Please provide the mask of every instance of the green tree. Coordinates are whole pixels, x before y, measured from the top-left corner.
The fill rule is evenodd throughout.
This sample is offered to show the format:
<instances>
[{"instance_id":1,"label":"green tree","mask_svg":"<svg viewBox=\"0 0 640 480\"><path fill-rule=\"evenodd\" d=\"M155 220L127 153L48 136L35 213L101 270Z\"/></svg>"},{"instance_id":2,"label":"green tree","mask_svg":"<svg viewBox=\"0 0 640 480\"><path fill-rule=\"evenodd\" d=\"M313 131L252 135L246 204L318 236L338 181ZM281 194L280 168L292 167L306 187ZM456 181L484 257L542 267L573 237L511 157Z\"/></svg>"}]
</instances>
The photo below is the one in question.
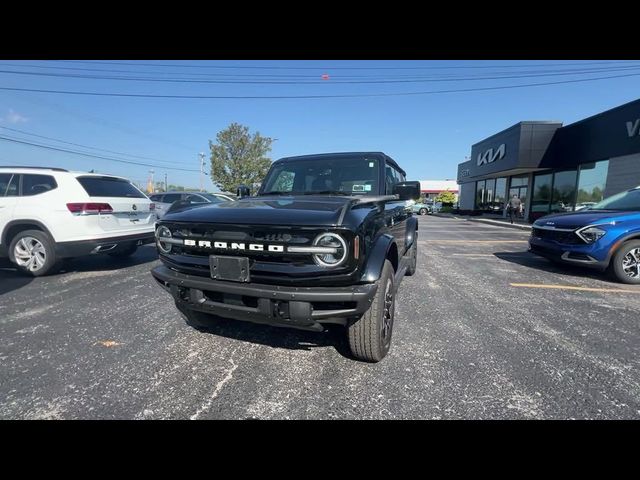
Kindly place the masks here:
<instances>
[{"instance_id":1,"label":"green tree","mask_svg":"<svg viewBox=\"0 0 640 480\"><path fill-rule=\"evenodd\" d=\"M168 189L168 191L185 191L185 187L184 186L169 184Z\"/></svg>"},{"instance_id":2,"label":"green tree","mask_svg":"<svg viewBox=\"0 0 640 480\"><path fill-rule=\"evenodd\" d=\"M452 204L456 202L455 194L449 191L444 191L439 193L435 199L436 202L441 202L443 205L448 204Z\"/></svg>"},{"instance_id":3,"label":"green tree","mask_svg":"<svg viewBox=\"0 0 640 480\"><path fill-rule=\"evenodd\" d=\"M235 192L238 185L243 184L249 186L254 192L259 186L271 164L271 160L267 155L271 150L272 138L263 136L258 132L251 135L248 127L237 123L233 123L217 134L215 145L210 139L209 143L211 154L211 168L212 180L222 191Z\"/></svg>"}]
</instances>

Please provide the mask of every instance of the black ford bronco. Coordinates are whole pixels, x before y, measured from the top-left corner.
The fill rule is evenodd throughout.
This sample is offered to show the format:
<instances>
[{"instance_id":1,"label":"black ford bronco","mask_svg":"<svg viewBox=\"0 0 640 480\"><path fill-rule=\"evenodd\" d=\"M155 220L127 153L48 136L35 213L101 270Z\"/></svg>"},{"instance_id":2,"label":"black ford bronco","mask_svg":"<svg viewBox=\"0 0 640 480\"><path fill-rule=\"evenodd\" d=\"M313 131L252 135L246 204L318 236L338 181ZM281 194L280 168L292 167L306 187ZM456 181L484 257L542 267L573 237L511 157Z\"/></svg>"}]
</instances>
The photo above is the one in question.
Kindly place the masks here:
<instances>
[{"instance_id":1,"label":"black ford bronco","mask_svg":"<svg viewBox=\"0 0 640 480\"><path fill-rule=\"evenodd\" d=\"M183 205L166 214L156 225L156 241L162 265L153 269L152 274L159 284L170 293L189 324L200 328L212 321L211 315L273 325L320 331L329 323L345 325L351 351L356 358L373 362L380 361L390 351L396 291L404 275L412 275L416 268L418 222L407 202L420 196L419 182L405 182L405 173L391 157L378 152L322 154L283 158L273 163L256 196L249 196L247 187L239 187L239 201L210 204Z\"/></svg>"}]
</instances>

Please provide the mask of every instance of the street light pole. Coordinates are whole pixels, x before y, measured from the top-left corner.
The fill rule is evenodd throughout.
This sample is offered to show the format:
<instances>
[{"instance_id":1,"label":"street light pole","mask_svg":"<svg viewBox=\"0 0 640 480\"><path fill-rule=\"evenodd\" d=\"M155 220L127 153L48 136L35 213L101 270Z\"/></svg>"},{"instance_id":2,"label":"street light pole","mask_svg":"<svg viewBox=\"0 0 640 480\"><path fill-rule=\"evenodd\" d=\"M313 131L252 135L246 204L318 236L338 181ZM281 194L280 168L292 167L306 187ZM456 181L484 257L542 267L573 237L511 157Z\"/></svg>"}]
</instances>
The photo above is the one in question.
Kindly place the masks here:
<instances>
[{"instance_id":1,"label":"street light pole","mask_svg":"<svg viewBox=\"0 0 640 480\"><path fill-rule=\"evenodd\" d=\"M204 170L205 158L205 154L201 151L199 155L200 157L200 192L204 191L204 174L205 174Z\"/></svg>"}]
</instances>

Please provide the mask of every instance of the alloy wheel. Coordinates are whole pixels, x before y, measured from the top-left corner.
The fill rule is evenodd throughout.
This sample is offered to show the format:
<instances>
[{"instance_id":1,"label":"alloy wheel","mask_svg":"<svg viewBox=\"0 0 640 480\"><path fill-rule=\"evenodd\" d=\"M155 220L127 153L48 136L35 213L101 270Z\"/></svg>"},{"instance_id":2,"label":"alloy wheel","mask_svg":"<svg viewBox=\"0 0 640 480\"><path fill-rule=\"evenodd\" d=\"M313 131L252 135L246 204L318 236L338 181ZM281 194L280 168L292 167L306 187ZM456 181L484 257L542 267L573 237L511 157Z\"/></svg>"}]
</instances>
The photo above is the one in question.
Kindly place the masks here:
<instances>
[{"instance_id":1,"label":"alloy wheel","mask_svg":"<svg viewBox=\"0 0 640 480\"><path fill-rule=\"evenodd\" d=\"M622 263L622 268L626 275L630 277L635 279L640 278L640 248L634 248L627 253L623 258Z\"/></svg>"},{"instance_id":2,"label":"alloy wheel","mask_svg":"<svg viewBox=\"0 0 640 480\"><path fill-rule=\"evenodd\" d=\"M391 334L392 327L393 323L394 311L394 299L393 286L391 281L389 280L386 285L385 289L384 300L383 314L382 325L382 337L385 342L387 341Z\"/></svg>"},{"instance_id":3,"label":"alloy wheel","mask_svg":"<svg viewBox=\"0 0 640 480\"><path fill-rule=\"evenodd\" d=\"M41 269L46 264L46 250L42 243L36 238L27 236L19 240L14 247L14 255L16 264L27 269L28 270L34 272Z\"/></svg>"}]
</instances>

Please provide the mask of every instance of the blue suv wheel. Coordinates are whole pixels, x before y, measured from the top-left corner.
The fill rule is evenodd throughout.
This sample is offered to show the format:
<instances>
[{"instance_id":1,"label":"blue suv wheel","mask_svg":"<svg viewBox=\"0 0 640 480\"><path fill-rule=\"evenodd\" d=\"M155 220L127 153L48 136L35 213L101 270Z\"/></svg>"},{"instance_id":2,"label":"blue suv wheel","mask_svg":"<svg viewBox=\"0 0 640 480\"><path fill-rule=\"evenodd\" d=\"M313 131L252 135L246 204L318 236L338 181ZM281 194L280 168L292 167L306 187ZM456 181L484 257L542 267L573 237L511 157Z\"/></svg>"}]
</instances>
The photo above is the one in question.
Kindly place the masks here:
<instances>
[{"instance_id":1,"label":"blue suv wheel","mask_svg":"<svg viewBox=\"0 0 640 480\"><path fill-rule=\"evenodd\" d=\"M611 271L617 280L623 283L632 284L640 284L640 240L634 240L625 243L621 246L612 258L610 267Z\"/></svg>"}]
</instances>

